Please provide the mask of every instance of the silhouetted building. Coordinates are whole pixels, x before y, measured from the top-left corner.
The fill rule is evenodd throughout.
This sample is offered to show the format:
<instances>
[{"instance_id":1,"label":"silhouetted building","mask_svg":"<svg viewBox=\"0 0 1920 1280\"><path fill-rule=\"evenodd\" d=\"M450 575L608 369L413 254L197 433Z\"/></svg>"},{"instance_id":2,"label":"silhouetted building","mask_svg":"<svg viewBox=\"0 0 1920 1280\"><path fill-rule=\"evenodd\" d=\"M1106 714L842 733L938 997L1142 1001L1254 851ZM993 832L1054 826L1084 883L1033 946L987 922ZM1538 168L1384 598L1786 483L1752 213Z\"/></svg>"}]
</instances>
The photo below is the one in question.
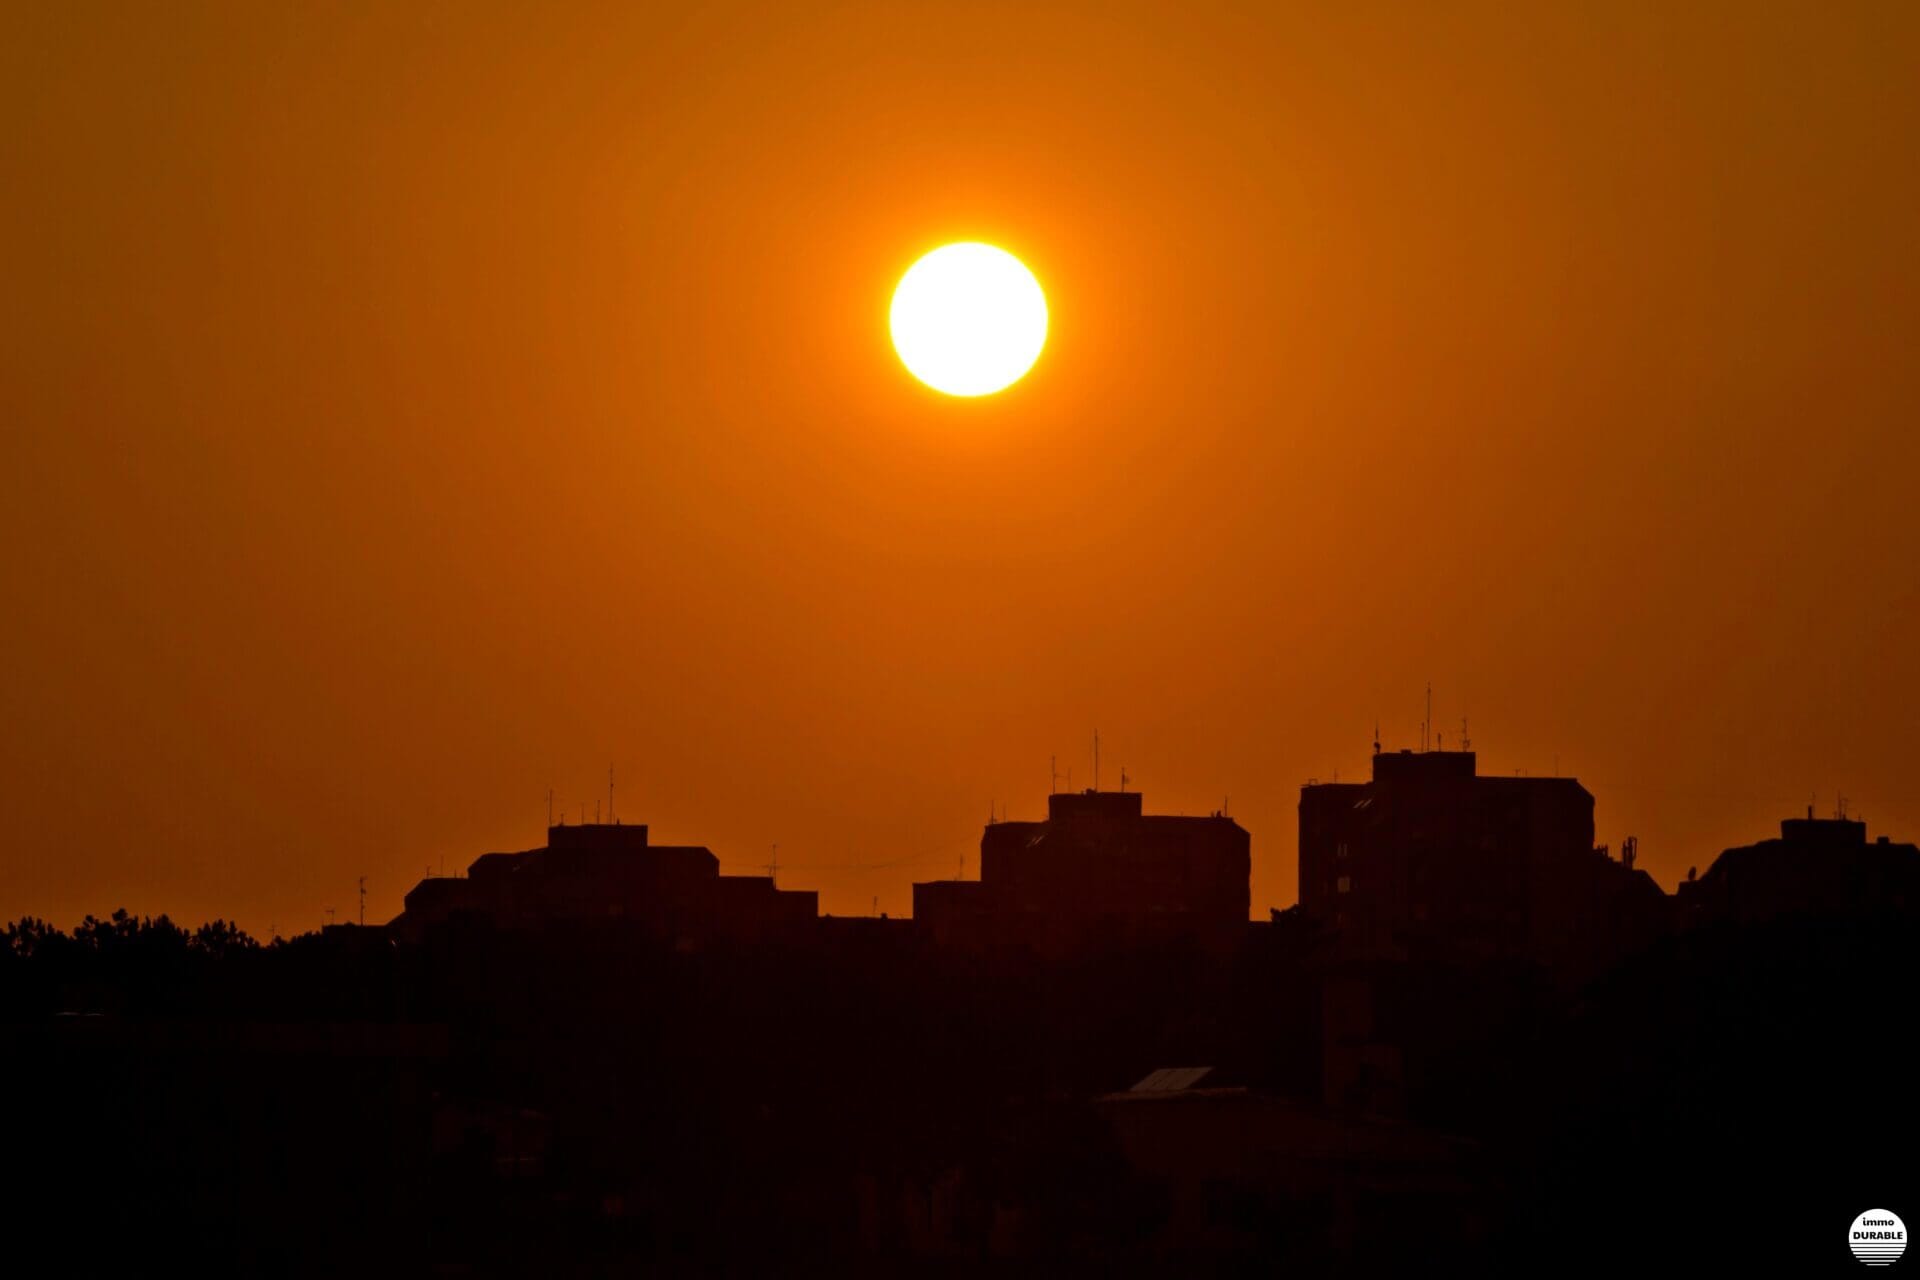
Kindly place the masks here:
<instances>
[{"instance_id":1,"label":"silhouetted building","mask_svg":"<svg viewBox=\"0 0 1920 1280\"><path fill-rule=\"evenodd\" d=\"M1471 958L1526 959L1556 967L1588 968L1650 938L1665 925L1667 898L1650 876L1632 866L1632 847L1621 862L1594 846L1593 796L1573 778L1481 776L1472 751L1376 753L1370 783L1310 783L1302 789L1299 814L1299 892L1302 911L1332 927L1351 954L1401 958L1411 946Z\"/></svg>"},{"instance_id":2,"label":"silhouetted building","mask_svg":"<svg viewBox=\"0 0 1920 1280\"><path fill-rule=\"evenodd\" d=\"M404 912L389 926L395 936L413 940L432 927L463 918L502 928L532 928L551 924L618 921L671 940L750 936L769 929L811 922L817 915L816 892L778 889L770 876L720 876L718 858L705 847L651 845L646 825L587 824L549 827L546 847L519 852L492 852L475 859L464 878L430 877L406 894Z\"/></svg>"},{"instance_id":3,"label":"silhouetted building","mask_svg":"<svg viewBox=\"0 0 1920 1280\"><path fill-rule=\"evenodd\" d=\"M1050 794L1047 820L990 822L981 837L980 880L914 884L914 921L940 941L1070 941L1101 934L1119 938L1244 934L1249 922L1250 837L1234 820L1221 814L1202 817L1145 815L1139 792L1087 792Z\"/></svg>"},{"instance_id":4,"label":"silhouetted building","mask_svg":"<svg viewBox=\"0 0 1920 1280\"><path fill-rule=\"evenodd\" d=\"M1679 885L1679 903L1688 923L1726 921L1753 923L1795 915L1851 916L1920 913L1920 849L1910 843L1892 843L1885 835L1869 843L1864 821L1842 817L1819 819L1809 810L1806 817L1781 821L1781 837L1723 851L1704 875Z\"/></svg>"}]
</instances>

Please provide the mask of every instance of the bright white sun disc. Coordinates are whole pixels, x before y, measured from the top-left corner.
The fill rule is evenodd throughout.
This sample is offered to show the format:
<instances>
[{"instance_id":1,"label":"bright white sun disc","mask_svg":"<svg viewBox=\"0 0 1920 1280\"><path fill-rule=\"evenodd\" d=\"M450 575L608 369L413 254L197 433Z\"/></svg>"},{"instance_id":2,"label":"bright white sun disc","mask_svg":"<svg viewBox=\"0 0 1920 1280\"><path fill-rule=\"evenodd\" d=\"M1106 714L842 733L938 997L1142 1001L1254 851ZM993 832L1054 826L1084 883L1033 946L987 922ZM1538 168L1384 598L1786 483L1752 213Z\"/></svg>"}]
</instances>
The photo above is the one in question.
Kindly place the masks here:
<instances>
[{"instance_id":1,"label":"bright white sun disc","mask_svg":"<svg viewBox=\"0 0 1920 1280\"><path fill-rule=\"evenodd\" d=\"M889 319L893 343L903 363L921 382L952 396L980 396L999 391L1021 378L1033 365L1046 341L1048 318L1045 296L1033 274L1013 255L986 243L967 242L946 245L923 256L904 274L893 295Z\"/></svg>"}]
</instances>

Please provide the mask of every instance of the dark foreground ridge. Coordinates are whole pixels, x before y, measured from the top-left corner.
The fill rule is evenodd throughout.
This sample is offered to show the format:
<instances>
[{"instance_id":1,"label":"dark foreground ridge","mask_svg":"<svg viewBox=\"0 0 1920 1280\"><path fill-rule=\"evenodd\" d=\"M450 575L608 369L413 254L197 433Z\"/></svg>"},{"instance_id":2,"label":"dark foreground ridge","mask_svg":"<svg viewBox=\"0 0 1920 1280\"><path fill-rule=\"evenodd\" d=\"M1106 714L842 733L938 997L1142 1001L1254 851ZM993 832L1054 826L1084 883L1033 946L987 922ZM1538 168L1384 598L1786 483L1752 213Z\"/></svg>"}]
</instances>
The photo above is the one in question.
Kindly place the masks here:
<instances>
[{"instance_id":1,"label":"dark foreground ridge","mask_svg":"<svg viewBox=\"0 0 1920 1280\"><path fill-rule=\"evenodd\" d=\"M189 931L120 913L65 933L31 920L9 927L0 957L0 1017L28 1183L12 1208L46 1236L229 1273L585 1274L960 1271L1021 1265L1058 1272L1374 1274L1700 1268L1717 1275L1764 1262L1806 1275L1852 1267L1845 1225L1871 1206L1916 1220L1913 1010L1920 956L1920 852L1844 819L1789 818L1777 839L1726 851L1674 895L1594 841L1593 798L1575 779L1480 777L1468 751L1377 754L1371 781L1302 788L1299 905L1249 922L1250 835L1228 816L1153 816L1135 792L1053 795L1045 822L992 822L982 836L979 879L917 884L912 920L819 917L814 894L720 873L708 849L651 845L644 825L554 826L542 849L481 855L464 876L421 881L390 926L341 926L264 947L223 923Z\"/></svg>"}]
</instances>

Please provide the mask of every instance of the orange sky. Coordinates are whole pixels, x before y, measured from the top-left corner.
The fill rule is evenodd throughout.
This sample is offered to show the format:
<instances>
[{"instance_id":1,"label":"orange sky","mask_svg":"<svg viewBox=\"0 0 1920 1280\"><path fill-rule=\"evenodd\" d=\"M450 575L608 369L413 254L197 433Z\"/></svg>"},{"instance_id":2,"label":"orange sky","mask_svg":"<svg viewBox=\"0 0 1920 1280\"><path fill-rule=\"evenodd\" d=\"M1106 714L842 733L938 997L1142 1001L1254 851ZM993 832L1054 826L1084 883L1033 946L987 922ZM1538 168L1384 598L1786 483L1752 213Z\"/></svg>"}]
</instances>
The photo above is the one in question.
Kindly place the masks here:
<instances>
[{"instance_id":1,"label":"orange sky","mask_svg":"<svg viewBox=\"0 0 1920 1280\"><path fill-rule=\"evenodd\" d=\"M1161 811L1231 809L1253 834L1255 913L1293 902L1296 788L1309 776L1363 776L1375 716L1393 747L1414 741L1427 679L1443 730L1468 714L1485 769L1573 772L1596 794L1601 841L1635 833L1663 884L1838 788L1878 831L1918 838L1920 362L1920 9L1913 6L1337 6L1261 15L1187 5L488 6L15 4L0 19L0 587L1 915L133 910L305 930L369 878L369 919L387 919L424 867L539 843L550 783L571 812L619 769L622 814L747 872L779 841L784 885L819 888L825 911L908 910L911 883L971 865L990 800L1039 816L1052 752L1085 785L1090 732ZM903 373L885 338L890 287L918 253L960 237L1001 243L1036 270L1053 309L1049 348L1024 383L980 402L941 399Z\"/></svg>"}]
</instances>

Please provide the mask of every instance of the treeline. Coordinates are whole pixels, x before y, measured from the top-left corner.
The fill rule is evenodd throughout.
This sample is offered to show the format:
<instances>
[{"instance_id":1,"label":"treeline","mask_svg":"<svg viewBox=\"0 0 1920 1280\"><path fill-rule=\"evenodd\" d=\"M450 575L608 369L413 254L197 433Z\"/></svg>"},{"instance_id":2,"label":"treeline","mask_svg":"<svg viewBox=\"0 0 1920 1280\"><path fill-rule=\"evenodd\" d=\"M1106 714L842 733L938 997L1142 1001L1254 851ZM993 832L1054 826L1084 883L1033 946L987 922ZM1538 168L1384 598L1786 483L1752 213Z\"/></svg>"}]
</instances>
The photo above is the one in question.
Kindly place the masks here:
<instances>
[{"instance_id":1,"label":"treeline","mask_svg":"<svg viewBox=\"0 0 1920 1280\"><path fill-rule=\"evenodd\" d=\"M103 1015L203 1018L293 1019L334 1018L388 1020L400 1005L394 949L381 938L377 945L342 945L318 932L263 943L229 920L217 919L188 928L164 915L138 916L122 908L103 918L89 914L70 931L29 915L0 928L0 1021Z\"/></svg>"},{"instance_id":2,"label":"treeline","mask_svg":"<svg viewBox=\"0 0 1920 1280\"><path fill-rule=\"evenodd\" d=\"M6 926L0 954L18 961L57 957L68 950L96 953L134 952L147 955L169 952L190 952L218 958L236 951L257 950L262 944L235 924L220 918L191 929L175 924L167 915L135 917L123 908L102 919L89 914L69 933L42 919L27 915ZM277 938L273 945L285 945Z\"/></svg>"}]
</instances>

